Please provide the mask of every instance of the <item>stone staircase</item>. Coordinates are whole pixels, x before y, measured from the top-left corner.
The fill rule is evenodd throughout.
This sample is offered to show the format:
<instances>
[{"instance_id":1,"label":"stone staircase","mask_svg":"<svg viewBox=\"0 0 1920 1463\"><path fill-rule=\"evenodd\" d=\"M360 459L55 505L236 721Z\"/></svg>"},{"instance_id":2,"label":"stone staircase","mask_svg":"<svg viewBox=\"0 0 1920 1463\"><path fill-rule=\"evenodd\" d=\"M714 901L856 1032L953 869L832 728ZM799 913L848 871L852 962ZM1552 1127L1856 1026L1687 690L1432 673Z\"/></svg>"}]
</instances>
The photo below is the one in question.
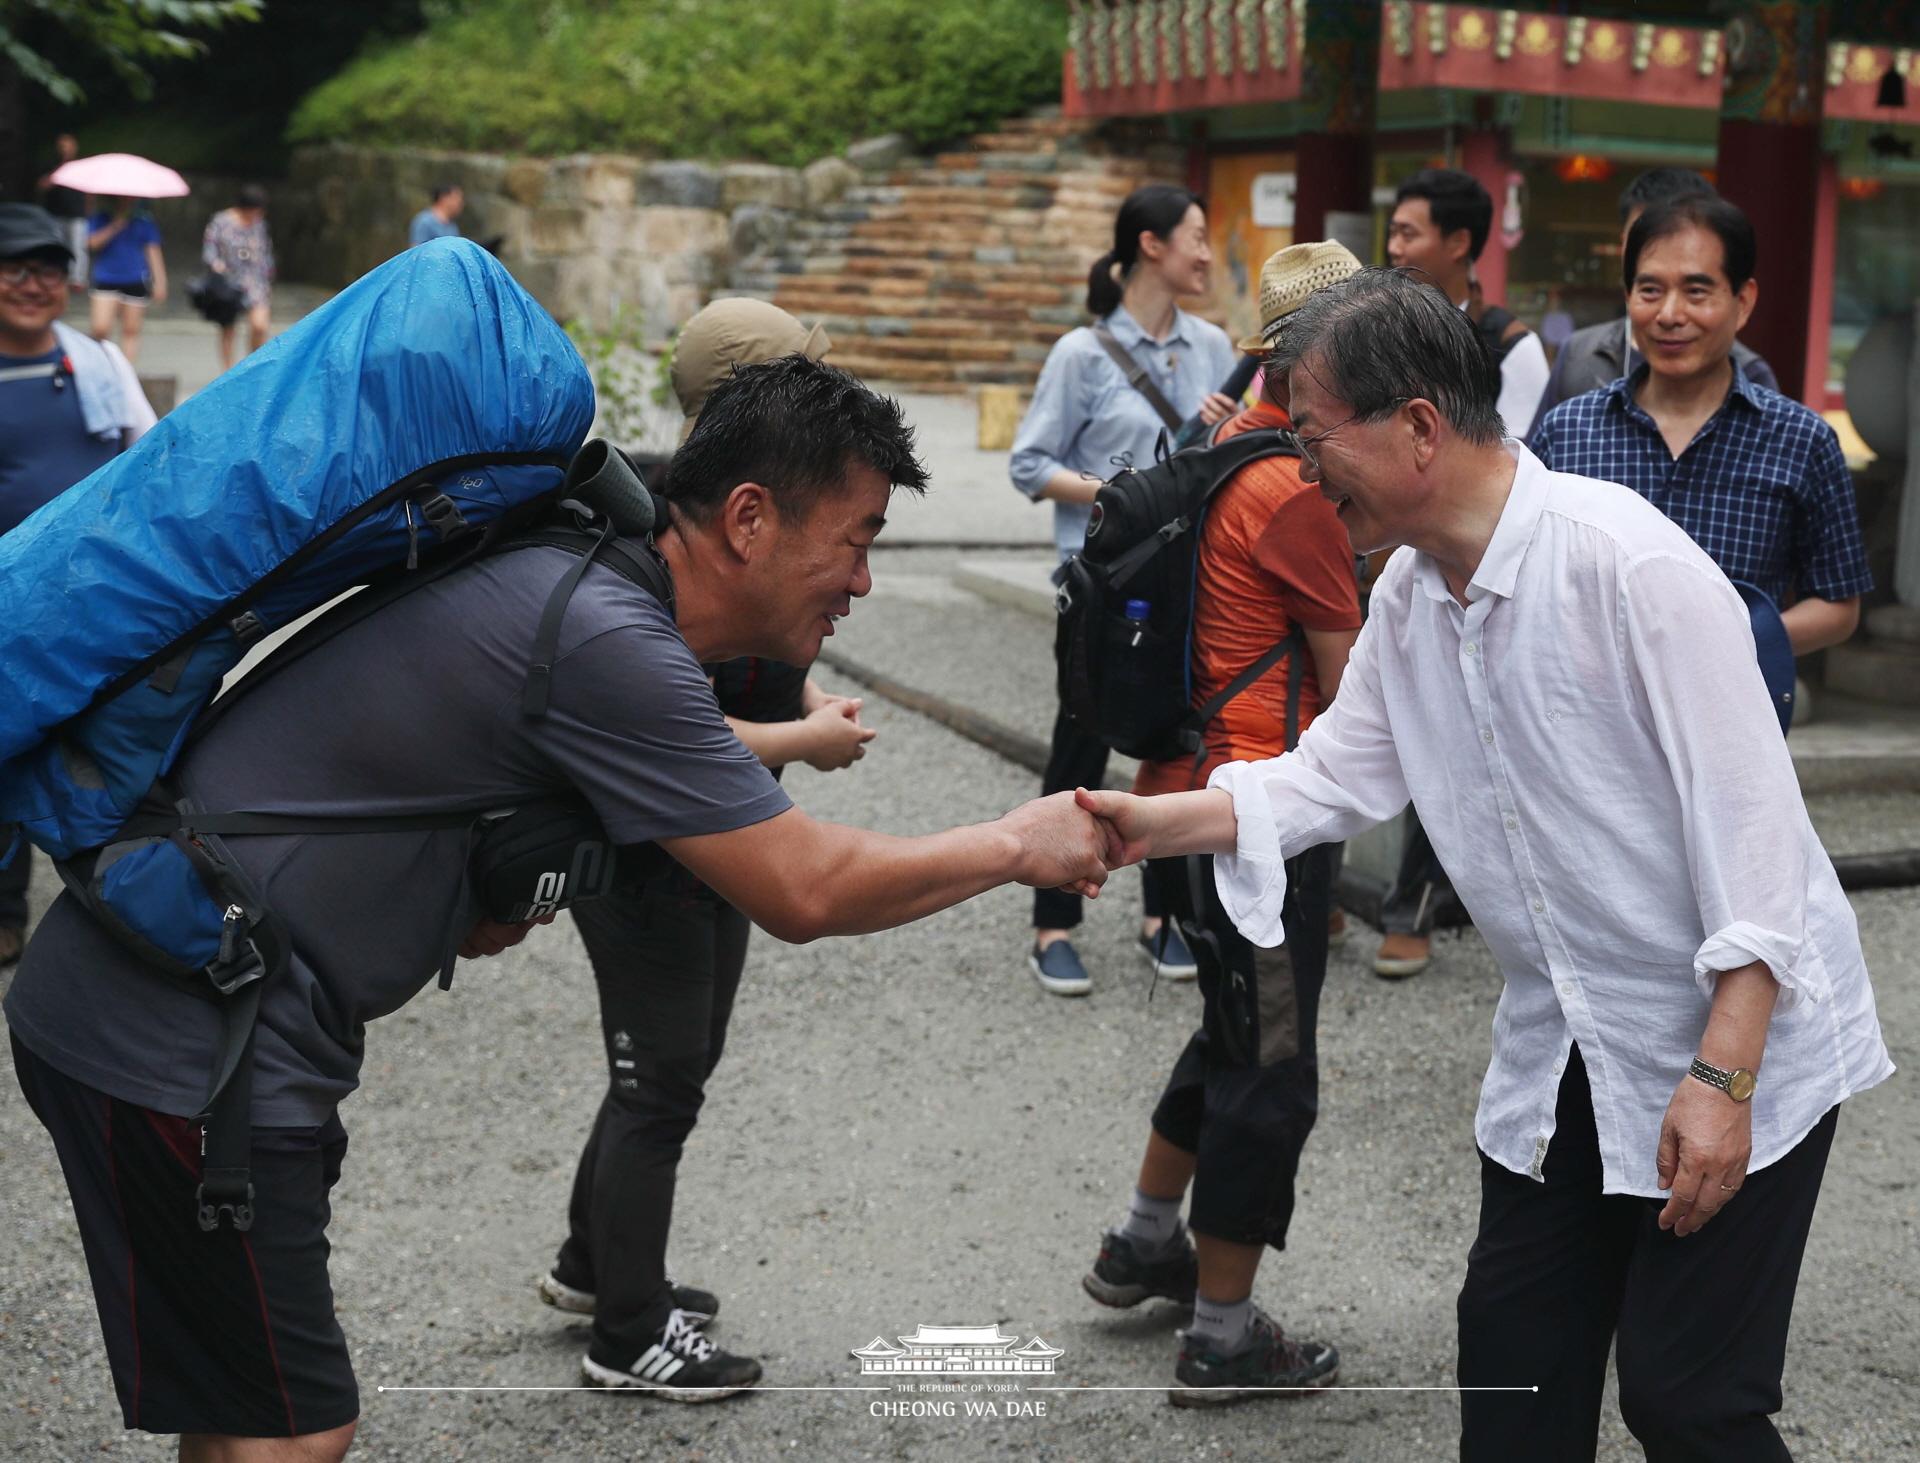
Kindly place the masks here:
<instances>
[{"instance_id":1,"label":"stone staircase","mask_svg":"<svg viewBox=\"0 0 1920 1463\"><path fill-rule=\"evenodd\" d=\"M732 271L732 293L766 297L805 320L824 322L834 341L833 363L877 384L923 392L962 392L985 382L1030 388L1053 341L1082 322L1086 271L1110 241L1114 210L1129 191L1146 181L1179 179L1179 152L1050 112L1016 119L949 152L915 160L854 185L837 202L796 218L778 239L742 259Z\"/></svg>"}]
</instances>

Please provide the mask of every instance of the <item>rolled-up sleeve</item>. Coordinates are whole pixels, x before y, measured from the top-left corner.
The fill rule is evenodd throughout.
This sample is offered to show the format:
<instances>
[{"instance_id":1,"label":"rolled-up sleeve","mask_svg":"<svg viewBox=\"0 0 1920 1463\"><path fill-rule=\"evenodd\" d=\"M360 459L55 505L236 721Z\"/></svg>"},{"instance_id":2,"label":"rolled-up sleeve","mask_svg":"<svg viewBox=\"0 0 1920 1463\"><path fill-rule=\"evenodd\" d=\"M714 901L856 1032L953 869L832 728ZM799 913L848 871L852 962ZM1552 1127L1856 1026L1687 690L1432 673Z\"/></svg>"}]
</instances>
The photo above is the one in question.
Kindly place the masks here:
<instances>
[{"instance_id":1,"label":"rolled-up sleeve","mask_svg":"<svg viewBox=\"0 0 1920 1463\"><path fill-rule=\"evenodd\" d=\"M1086 418L1078 400L1082 383L1076 355L1067 338L1063 338L1050 352L1016 437L1009 462L1009 475L1013 485L1030 499L1038 499L1051 476L1068 465L1065 461Z\"/></svg>"},{"instance_id":2,"label":"rolled-up sleeve","mask_svg":"<svg viewBox=\"0 0 1920 1463\"><path fill-rule=\"evenodd\" d=\"M1662 554L1631 565L1624 580L1622 617L1631 673L1639 683L1678 794L1687 857L1704 937L1692 965L1698 987L1711 999L1720 972L1762 961L1780 986L1779 1010L1827 995L1817 961L1806 960L1809 883L1808 841L1800 835L1805 813L1794 770L1758 666L1747 610L1713 565Z\"/></svg>"},{"instance_id":3,"label":"rolled-up sleeve","mask_svg":"<svg viewBox=\"0 0 1920 1463\"><path fill-rule=\"evenodd\" d=\"M1346 839L1399 813L1408 803L1408 790L1386 716L1376 661L1378 638L1372 623L1360 633L1334 702L1315 719L1293 752L1265 761L1228 763L1213 771L1208 787L1226 789L1233 799L1237 821L1236 852L1215 858L1215 881L1225 908L1244 937L1260 947L1282 944L1286 860L1314 845Z\"/></svg>"}]
</instances>

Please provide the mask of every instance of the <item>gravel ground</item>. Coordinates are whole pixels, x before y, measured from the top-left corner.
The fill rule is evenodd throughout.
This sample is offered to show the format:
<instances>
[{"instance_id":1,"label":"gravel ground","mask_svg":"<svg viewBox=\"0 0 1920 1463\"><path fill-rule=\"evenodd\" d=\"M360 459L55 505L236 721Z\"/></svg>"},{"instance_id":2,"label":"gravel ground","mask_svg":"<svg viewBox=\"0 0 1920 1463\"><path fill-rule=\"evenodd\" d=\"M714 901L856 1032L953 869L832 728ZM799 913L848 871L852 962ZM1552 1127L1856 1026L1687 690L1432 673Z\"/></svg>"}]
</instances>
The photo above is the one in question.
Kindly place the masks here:
<instances>
[{"instance_id":1,"label":"gravel ground","mask_svg":"<svg viewBox=\"0 0 1920 1463\"><path fill-rule=\"evenodd\" d=\"M1341 1345L1348 1392L1198 1416L1169 1407L1157 1390L1021 1394L1045 1416L873 1417L868 1392L775 1392L698 1408L583 1391L399 1392L380 1388L572 1387L586 1327L537 1304L530 1286L560 1238L572 1160L600 1093L593 989L578 941L564 921L503 958L464 966L450 996L430 991L370 1031L364 1088L342 1110L353 1144L335 1200L334 1283L364 1392L358 1457L405 1459L1274 1457L1422 1462L1452 1453L1458 1412L1447 1392L1358 1391L1358 1387L1444 1387L1453 1363L1452 1309L1477 1203L1470 1123L1498 978L1474 935L1444 938L1432 972L1402 985L1366 973L1374 937L1361 930L1334 960L1323 1017L1323 1116L1305 1157L1292 1248L1265 1264L1256 1295L1290 1327ZM1078 1280L1127 1193L1159 1082L1198 1010L1192 987L1151 982L1128 944L1129 890L1087 926L1095 994L1071 1003L1038 992L1020 962L1025 895L1003 890L905 930L794 949L757 935L729 1049L682 1169L674 1270L724 1294L720 1339L765 1359L768 1382L797 1388L858 1385L851 1348L928 1324L989 1324L1061 1347L1060 1385L1159 1388L1170 1378L1178 1311L1101 1312L1082 1296ZM1920 1122L1911 1084L1898 1078L1852 1103L1842 1123L1800 1289L1782 1425L1801 1460L1907 1459L1920 1450L1920 1310L1914 1298ZM13 1243L0 1253L0 1454L35 1459L172 1456L167 1443L121 1432L76 1239L46 1138L18 1099L0 1103L1 1206ZM883 735L859 770L826 778L797 768L790 787L816 813L905 832L990 816L1030 794L1031 777L920 719L879 704L870 713ZM1898 890L1855 898L1895 1060L1906 1063L1920 1023L1914 978L1920 902ZM1639 1456L1611 1414L1601 1456ZM1850 830L1874 821L1871 800L1844 812Z\"/></svg>"}]
</instances>

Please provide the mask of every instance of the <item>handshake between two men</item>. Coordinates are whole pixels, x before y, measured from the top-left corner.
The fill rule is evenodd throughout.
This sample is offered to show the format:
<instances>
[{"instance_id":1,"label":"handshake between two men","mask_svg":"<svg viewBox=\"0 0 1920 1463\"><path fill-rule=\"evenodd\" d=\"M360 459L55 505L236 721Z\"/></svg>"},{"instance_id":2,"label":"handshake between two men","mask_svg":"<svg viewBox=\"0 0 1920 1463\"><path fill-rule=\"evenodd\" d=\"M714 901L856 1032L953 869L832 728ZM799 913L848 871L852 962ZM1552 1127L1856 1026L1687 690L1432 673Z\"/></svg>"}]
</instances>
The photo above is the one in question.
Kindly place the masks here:
<instances>
[{"instance_id":1,"label":"handshake between two men","mask_svg":"<svg viewBox=\"0 0 1920 1463\"><path fill-rule=\"evenodd\" d=\"M1236 824L1230 796L1215 790L1147 798L1117 792L1080 789L1029 801L991 822L908 838L813 819L797 806L739 830L659 840L664 850L775 937L796 944L825 936L872 932L913 922L1005 883L1064 889L1095 898L1111 873L1150 857L1233 850ZM546 918L519 926L482 920L462 947L463 956L490 956L511 947Z\"/></svg>"}]
</instances>

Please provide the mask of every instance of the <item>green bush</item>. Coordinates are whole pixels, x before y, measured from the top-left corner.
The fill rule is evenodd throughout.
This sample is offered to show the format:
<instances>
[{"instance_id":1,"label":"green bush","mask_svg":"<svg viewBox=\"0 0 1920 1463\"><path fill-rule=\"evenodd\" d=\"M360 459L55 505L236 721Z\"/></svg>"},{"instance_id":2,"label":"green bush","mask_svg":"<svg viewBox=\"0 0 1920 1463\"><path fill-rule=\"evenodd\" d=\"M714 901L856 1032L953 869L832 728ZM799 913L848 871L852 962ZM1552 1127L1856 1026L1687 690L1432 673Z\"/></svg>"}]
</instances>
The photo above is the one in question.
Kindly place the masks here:
<instances>
[{"instance_id":1,"label":"green bush","mask_svg":"<svg viewBox=\"0 0 1920 1463\"><path fill-rule=\"evenodd\" d=\"M443 0L425 34L376 46L301 101L289 129L291 142L331 141L555 154L591 150L680 158L750 158L795 166L838 151L860 137L898 130L922 146L957 137L1058 95L1065 26L1064 0Z\"/></svg>"}]
</instances>

